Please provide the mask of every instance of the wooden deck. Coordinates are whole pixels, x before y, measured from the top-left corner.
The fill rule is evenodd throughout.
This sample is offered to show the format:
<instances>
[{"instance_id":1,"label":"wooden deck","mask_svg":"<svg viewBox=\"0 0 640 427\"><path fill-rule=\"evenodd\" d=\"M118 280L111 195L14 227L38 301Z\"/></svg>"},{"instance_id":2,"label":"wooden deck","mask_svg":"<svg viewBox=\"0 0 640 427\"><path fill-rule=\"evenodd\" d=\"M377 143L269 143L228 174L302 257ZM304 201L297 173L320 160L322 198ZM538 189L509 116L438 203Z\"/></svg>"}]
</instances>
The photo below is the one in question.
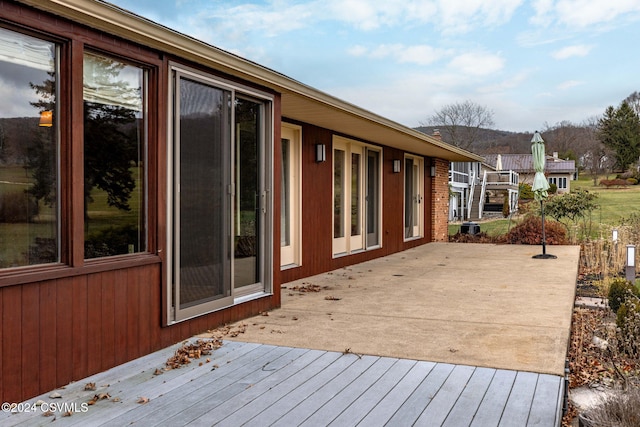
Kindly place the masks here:
<instances>
[{"instance_id":1,"label":"wooden deck","mask_svg":"<svg viewBox=\"0 0 640 427\"><path fill-rule=\"evenodd\" d=\"M239 342L225 341L223 347L180 368L153 375L157 368L161 368L179 345L173 346L56 390L63 397L52 400L48 393L23 403L32 412L0 413L0 425L107 426L183 426L241 426L327 426L410 426L557 426L560 422L564 380L560 376L458 365ZM86 405L95 394L108 393L108 397L90 406ZM97 390L84 390L86 383L95 383ZM47 403L41 407L32 406L39 398ZM54 416L43 416L44 409L53 409ZM148 399L148 403L137 403L141 398ZM72 416L62 416L70 409Z\"/></svg>"}]
</instances>

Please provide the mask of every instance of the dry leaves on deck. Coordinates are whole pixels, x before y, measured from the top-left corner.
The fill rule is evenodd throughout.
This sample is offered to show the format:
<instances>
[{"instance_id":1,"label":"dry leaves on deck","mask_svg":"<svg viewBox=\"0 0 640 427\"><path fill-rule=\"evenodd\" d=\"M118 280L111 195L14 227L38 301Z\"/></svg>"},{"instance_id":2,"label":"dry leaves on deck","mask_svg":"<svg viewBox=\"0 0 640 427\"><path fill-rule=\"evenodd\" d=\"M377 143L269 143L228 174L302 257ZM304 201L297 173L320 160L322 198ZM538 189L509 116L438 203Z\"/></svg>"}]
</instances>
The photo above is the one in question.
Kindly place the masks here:
<instances>
[{"instance_id":1,"label":"dry leaves on deck","mask_svg":"<svg viewBox=\"0 0 640 427\"><path fill-rule=\"evenodd\" d=\"M198 339L193 343L186 342L178 349L172 357L167 360L166 365L167 369L175 369L190 363L192 359L198 359L204 355L210 355L212 351L222 346L222 339L214 338L209 340Z\"/></svg>"}]
</instances>

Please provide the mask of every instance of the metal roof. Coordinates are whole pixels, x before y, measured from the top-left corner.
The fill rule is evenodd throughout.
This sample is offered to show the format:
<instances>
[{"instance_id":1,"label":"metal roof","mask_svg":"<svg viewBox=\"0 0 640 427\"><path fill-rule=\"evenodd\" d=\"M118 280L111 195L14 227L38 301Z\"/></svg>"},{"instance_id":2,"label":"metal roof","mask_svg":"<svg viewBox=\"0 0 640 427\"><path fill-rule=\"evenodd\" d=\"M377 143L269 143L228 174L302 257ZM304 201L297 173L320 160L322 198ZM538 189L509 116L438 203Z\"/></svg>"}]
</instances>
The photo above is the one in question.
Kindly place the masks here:
<instances>
[{"instance_id":1,"label":"metal roof","mask_svg":"<svg viewBox=\"0 0 640 427\"><path fill-rule=\"evenodd\" d=\"M151 21L133 13L101 0L19 0L25 4L92 27L157 50L207 66L274 90L282 95L281 115L285 118L296 120L340 132L368 141L397 148L417 154L445 159L451 161L481 161L482 157L444 142L311 87L277 72Z\"/></svg>"},{"instance_id":2,"label":"metal roof","mask_svg":"<svg viewBox=\"0 0 640 427\"><path fill-rule=\"evenodd\" d=\"M532 154L501 154L502 168L504 170L512 170L519 173L534 173ZM575 172L575 161L571 160L556 159L552 156L547 156L546 158L545 171L549 173L571 173ZM485 162L493 167L495 167L497 159L497 154L484 155Z\"/></svg>"}]
</instances>

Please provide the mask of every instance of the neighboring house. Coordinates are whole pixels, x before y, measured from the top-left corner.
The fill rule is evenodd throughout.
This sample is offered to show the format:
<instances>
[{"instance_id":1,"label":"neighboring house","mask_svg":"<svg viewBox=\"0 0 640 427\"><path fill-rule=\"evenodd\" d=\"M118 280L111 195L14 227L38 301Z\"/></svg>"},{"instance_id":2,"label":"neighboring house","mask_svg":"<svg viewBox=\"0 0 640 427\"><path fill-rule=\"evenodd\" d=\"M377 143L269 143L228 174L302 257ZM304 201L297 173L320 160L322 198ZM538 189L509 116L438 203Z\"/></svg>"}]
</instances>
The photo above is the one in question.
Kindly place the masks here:
<instances>
[{"instance_id":1,"label":"neighboring house","mask_svg":"<svg viewBox=\"0 0 640 427\"><path fill-rule=\"evenodd\" d=\"M502 215L504 198L508 198L510 213L518 211L518 191L519 177L517 173L513 171L499 169L484 162L452 162L450 165L449 176L450 199L449 212L449 221L455 221L478 220L489 215Z\"/></svg>"},{"instance_id":2,"label":"neighboring house","mask_svg":"<svg viewBox=\"0 0 640 427\"><path fill-rule=\"evenodd\" d=\"M559 193L563 193L570 192L570 181L577 179L577 171L574 160L565 160L558 158L558 152L553 152L552 156L546 156L545 175L550 183L556 184ZM520 181L525 183L532 184L535 173L533 166L532 155L530 154L510 154L500 155L503 168L512 170L520 174ZM487 164L495 166L499 155L485 155L484 157Z\"/></svg>"},{"instance_id":3,"label":"neighboring house","mask_svg":"<svg viewBox=\"0 0 640 427\"><path fill-rule=\"evenodd\" d=\"M144 355L204 331L280 306L281 284L447 238L449 162L480 162L482 158L341 100L268 69L103 2L91 0L0 0L0 76L3 96L0 117L3 145L0 154L0 206L12 206L13 214L0 211L0 402L20 401Z\"/></svg>"}]
</instances>

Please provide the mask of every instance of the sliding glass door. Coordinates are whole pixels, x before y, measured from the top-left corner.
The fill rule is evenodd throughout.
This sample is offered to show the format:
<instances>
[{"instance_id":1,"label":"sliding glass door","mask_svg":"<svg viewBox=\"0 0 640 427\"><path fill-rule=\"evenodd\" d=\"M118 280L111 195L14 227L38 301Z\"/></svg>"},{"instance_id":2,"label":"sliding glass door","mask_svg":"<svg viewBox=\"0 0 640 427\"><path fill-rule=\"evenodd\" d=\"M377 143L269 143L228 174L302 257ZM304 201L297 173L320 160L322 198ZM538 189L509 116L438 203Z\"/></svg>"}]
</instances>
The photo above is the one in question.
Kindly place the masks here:
<instances>
[{"instance_id":1,"label":"sliding glass door","mask_svg":"<svg viewBox=\"0 0 640 427\"><path fill-rule=\"evenodd\" d=\"M172 106L173 124L171 133L169 183L170 254L169 320L177 321L232 305L239 298L268 291L271 276L270 255L265 253L266 243L271 240L270 205L267 194L269 164L267 118L270 113L267 101L239 93L234 87L180 67L173 67L172 80L173 101Z\"/></svg>"}]
</instances>

